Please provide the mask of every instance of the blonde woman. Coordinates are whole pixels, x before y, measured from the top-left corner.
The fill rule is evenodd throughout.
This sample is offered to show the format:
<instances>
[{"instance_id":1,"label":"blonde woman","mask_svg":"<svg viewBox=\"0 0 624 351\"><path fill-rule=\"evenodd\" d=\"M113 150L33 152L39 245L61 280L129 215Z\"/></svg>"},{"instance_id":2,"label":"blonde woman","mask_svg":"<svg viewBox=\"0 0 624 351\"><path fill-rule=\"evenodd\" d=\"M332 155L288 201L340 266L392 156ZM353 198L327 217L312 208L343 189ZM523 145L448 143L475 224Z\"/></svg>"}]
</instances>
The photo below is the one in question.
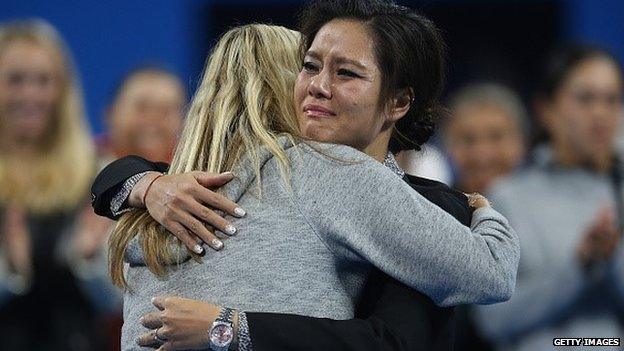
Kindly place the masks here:
<instances>
[{"instance_id":1,"label":"blonde woman","mask_svg":"<svg viewBox=\"0 0 624 351\"><path fill-rule=\"evenodd\" d=\"M184 131L169 172L173 174L198 170L219 173L231 169L237 178L223 189L224 194L246 208L250 214L236 220L238 234L230 227L222 228L228 235L228 255L210 253L201 260L192 260L186 250L144 210L134 210L122 217L110 240L111 273L115 283L127 288L124 303L123 350L136 348L136 340L143 330L136 321L152 309L150 301L153 296L171 294L194 299L213 301L240 309L282 312L341 319L352 317L355 300L361 291L364 277L371 267L375 266L428 295L442 306L466 302L490 303L508 299L513 289L517 259L517 239L503 217L487 206L474 211L474 232L416 193L391 171L372 158L350 147L306 141L301 137L294 107L292 88L299 66L299 34L281 27L262 25L248 25L231 30L217 43L187 117ZM124 256L130 264L124 275ZM218 347L219 334L210 347ZM405 113L400 107L391 113Z\"/></svg>"},{"instance_id":2,"label":"blonde woman","mask_svg":"<svg viewBox=\"0 0 624 351\"><path fill-rule=\"evenodd\" d=\"M77 279L69 264L69 237L77 210L84 206L89 183L92 179L94 168L93 150L84 121L80 88L76 80L70 57L57 32L48 24L36 21L0 24L0 205L2 217L0 231L0 336L3 350L22 350L31 349L64 350L93 349L97 334L91 323L94 316L86 295L81 289L83 282Z\"/></svg>"}]
</instances>

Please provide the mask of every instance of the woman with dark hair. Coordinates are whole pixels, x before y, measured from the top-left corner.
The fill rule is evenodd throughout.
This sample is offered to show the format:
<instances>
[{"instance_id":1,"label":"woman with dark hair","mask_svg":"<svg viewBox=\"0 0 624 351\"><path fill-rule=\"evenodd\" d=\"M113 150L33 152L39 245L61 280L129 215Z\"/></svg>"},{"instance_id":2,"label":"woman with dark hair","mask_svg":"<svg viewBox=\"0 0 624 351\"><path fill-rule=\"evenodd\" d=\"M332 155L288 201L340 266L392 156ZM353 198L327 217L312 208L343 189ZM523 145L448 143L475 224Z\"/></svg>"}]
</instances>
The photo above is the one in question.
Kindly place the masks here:
<instances>
[{"instance_id":1,"label":"woman with dark hair","mask_svg":"<svg viewBox=\"0 0 624 351\"><path fill-rule=\"evenodd\" d=\"M180 79L172 72L164 67L150 64L138 66L126 73L116 87L106 113L107 133L104 148L107 154L116 158L128 155L138 155L156 161L170 161L178 139L183 118L186 101L186 92Z\"/></svg>"},{"instance_id":2,"label":"woman with dark hair","mask_svg":"<svg viewBox=\"0 0 624 351\"><path fill-rule=\"evenodd\" d=\"M615 146L616 133L622 114L623 83L621 66L615 57L600 48L576 45L563 48L551 55L546 63L537 97L538 114L550 140L536 148L534 165L495 186L491 193L499 209L506 214L520 235L522 251L516 292L510 301L497 305L477 308L477 319L484 335L491 340L502 350L551 350L553 337L622 337L622 299L624 295L624 252L620 241L624 208L622 204L622 163Z\"/></svg>"},{"instance_id":3,"label":"woman with dark hair","mask_svg":"<svg viewBox=\"0 0 624 351\"><path fill-rule=\"evenodd\" d=\"M386 67L383 73L379 68L380 58L376 57L368 32L364 27L364 17L388 16L382 24L405 12L404 8L379 2L375 8L363 6L352 8L342 7L343 12L328 16L309 46L304 67L299 76L295 91L296 110L299 116L299 125L306 136L323 141L330 141L350 145L365 152L381 161L392 163L392 156L387 152L390 140L398 140L395 148L405 147L409 139L417 147L430 134L432 127L429 120L430 116L414 114L409 125L421 122L423 133L411 135L394 128L395 122L406 115L415 101L427 106L424 111L435 109L436 89L441 89L441 80L425 93L415 93L415 86L402 84L392 73L396 67ZM165 325L149 335L147 341L166 338L165 348L181 347L179 342L186 342L184 347L194 347L205 345L205 329L196 340L201 344L189 344L179 332L190 334L197 329L185 328L176 330L173 325ZM508 262L513 266L514 244L503 239L505 249L497 254L498 258ZM415 16L404 24L416 32L414 23L421 25L422 18ZM167 310L168 302L156 299L155 304ZM226 231L232 229L223 223L216 223L221 230ZM198 229L193 221L184 225L188 228ZM207 237L207 241L218 247L223 245L214 244L214 237ZM493 293L481 290L477 295ZM146 316L143 321L148 325L150 317ZM168 315L173 316L176 312L169 309ZM194 302L186 300L187 306L192 306ZM413 59L406 54L404 60ZM459 291L466 287L455 286ZM416 38L413 33L403 33ZM402 33L390 33L391 37ZM353 124L353 118L359 118L357 122ZM202 308L191 308L198 312ZM156 184L153 177L149 182ZM151 194L144 190L143 195ZM179 236L181 231L174 229ZM440 268L432 266L433 271ZM434 279L444 278L437 275ZM320 6L315 11L324 9ZM335 12L341 8L334 7ZM478 296L471 297L480 300Z\"/></svg>"}]
</instances>

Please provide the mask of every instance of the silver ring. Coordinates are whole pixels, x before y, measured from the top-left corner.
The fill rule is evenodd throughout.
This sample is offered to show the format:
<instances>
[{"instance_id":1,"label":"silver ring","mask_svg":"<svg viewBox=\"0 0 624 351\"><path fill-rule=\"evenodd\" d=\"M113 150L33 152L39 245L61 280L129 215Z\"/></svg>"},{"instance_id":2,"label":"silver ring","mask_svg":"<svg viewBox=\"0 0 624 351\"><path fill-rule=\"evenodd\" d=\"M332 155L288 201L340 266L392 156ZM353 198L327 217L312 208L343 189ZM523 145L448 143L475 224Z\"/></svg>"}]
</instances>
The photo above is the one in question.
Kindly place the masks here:
<instances>
[{"instance_id":1,"label":"silver ring","mask_svg":"<svg viewBox=\"0 0 624 351\"><path fill-rule=\"evenodd\" d=\"M164 343L168 340L159 336L159 332L158 334L160 328L158 328L154 330L154 340L159 342Z\"/></svg>"}]
</instances>

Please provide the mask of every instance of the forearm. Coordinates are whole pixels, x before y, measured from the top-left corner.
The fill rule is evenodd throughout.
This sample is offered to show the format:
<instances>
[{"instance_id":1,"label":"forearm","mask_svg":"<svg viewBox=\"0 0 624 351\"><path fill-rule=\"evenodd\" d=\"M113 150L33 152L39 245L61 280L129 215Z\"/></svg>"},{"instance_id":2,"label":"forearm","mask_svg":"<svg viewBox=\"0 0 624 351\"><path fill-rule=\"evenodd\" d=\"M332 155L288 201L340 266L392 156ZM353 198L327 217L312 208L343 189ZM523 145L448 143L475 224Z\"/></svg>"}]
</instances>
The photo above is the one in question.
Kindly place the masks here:
<instances>
[{"instance_id":1,"label":"forearm","mask_svg":"<svg viewBox=\"0 0 624 351\"><path fill-rule=\"evenodd\" d=\"M420 219L423 224L425 220L431 221L431 225L418 227L418 231L410 231L408 223L396 223L396 233L404 232L412 234L411 245L406 245L399 240L388 239L388 247L400 260L384 262L386 268L380 267L389 273L391 269L398 269L405 277L395 276L410 286L428 295L440 306L452 306L471 303L486 304L508 300L513 293L519 257L519 245L517 236L504 217L488 206L474 211L471 230L454 221L448 216L435 215L431 212L424 212Z\"/></svg>"},{"instance_id":2,"label":"forearm","mask_svg":"<svg viewBox=\"0 0 624 351\"><path fill-rule=\"evenodd\" d=\"M127 156L111 163L100 172L94 181L91 189L92 199L92 206L97 214L116 220L128 205L133 205L138 206L141 202L141 197L140 192L134 192L134 196L131 195L132 186L130 189L124 189L124 184L131 177L144 172L162 172L166 170L167 165L163 163L155 163L136 156ZM126 201L130 200L130 204Z\"/></svg>"},{"instance_id":3,"label":"forearm","mask_svg":"<svg viewBox=\"0 0 624 351\"><path fill-rule=\"evenodd\" d=\"M263 313L248 313L250 333L255 351L272 350L338 350L402 350L402 348L389 348L388 346L394 344L392 334L387 331L383 324L373 319L369 321L358 319L343 321L313 318L304 316Z\"/></svg>"},{"instance_id":4,"label":"forearm","mask_svg":"<svg viewBox=\"0 0 624 351\"><path fill-rule=\"evenodd\" d=\"M371 279L373 283L367 287L374 289L372 294L366 294L370 290L365 290L365 297L358 306L358 318L347 320L336 320L285 314L261 313L248 313L250 333L255 351L272 350L333 350L338 351L361 350L393 351L412 350L451 350L452 340L448 340L451 334L453 309L440 309L427 297L388 277L378 271Z\"/></svg>"},{"instance_id":5,"label":"forearm","mask_svg":"<svg viewBox=\"0 0 624 351\"><path fill-rule=\"evenodd\" d=\"M430 297L440 306L451 306L470 303L493 303L508 300L513 291L519 255L518 239L504 217L489 207L474 212L473 230L462 225L450 216L440 210L432 211L433 203L424 203L420 198L421 204L411 210L406 203L395 205L394 213L379 213L386 220L371 219L382 223L365 223L365 216L357 217L352 220L364 224L356 230L346 230L344 239L356 253L386 273ZM330 243L333 247L340 247L341 242Z\"/></svg>"},{"instance_id":6,"label":"forearm","mask_svg":"<svg viewBox=\"0 0 624 351\"><path fill-rule=\"evenodd\" d=\"M129 207L136 208L145 208L144 196L150 186L155 180L156 178L160 177L162 173L154 171L147 171L136 175L141 177L135 182L137 183L132 186L127 198L127 202Z\"/></svg>"},{"instance_id":7,"label":"forearm","mask_svg":"<svg viewBox=\"0 0 624 351\"><path fill-rule=\"evenodd\" d=\"M318 158L305 159L306 166L315 172L302 173L296 181L305 184L294 200L320 237L340 259L366 261L400 281L432 298L439 306L449 306L468 303L492 303L506 300L512 294L519 256L519 240L505 218L491 208L475 211L472 231L447 213L417 193L381 165L364 162L347 165L329 164L326 158L319 157L319 164L314 163ZM355 179L357 183L348 182L349 190L345 191L345 179Z\"/></svg>"}]
</instances>

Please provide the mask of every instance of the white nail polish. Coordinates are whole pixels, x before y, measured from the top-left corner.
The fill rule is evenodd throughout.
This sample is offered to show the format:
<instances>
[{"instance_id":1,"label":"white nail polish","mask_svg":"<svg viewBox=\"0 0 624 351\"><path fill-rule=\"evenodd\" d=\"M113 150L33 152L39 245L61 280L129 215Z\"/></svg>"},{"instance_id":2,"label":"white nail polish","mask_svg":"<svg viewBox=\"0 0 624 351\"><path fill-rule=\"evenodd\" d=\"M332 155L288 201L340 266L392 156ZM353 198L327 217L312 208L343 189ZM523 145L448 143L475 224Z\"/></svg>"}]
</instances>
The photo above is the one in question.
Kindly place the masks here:
<instances>
[{"instance_id":1,"label":"white nail polish","mask_svg":"<svg viewBox=\"0 0 624 351\"><path fill-rule=\"evenodd\" d=\"M227 225L224 230L225 233L229 235L233 235L235 234L237 230L234 226L230 225Z\"/></svg>"},{"instance_id":2,"label":"white nail polish","mask_svg":"<svg viewBox=\"0 0 624 351\"><path fill-rule=\"evenodd\" d=\"M246 215L246 211L239 207L238 207L234 209L234 212L237 216L242 217Z\"/></svg>"},{"instance_id":3,"label":"white nail polish","mask_svg":"<svg viewBox=\"0 0 624 351\"><path fill-rule=\"evenodd\" d=\"M217 239L213 239L212 242L212 244L213 248L217 249L217 250L222 248L223 246L223 242Z\"/></svg>"},{"instance_id":4,"label":"white nail polish","mask_svg":"<svg viewBox=\"0 0 624 351\"><path fill-rule=\"evenodd\" d=\"M203 247L200 245L198 244L194 246L194 252L198 254L201 254L203 251Z\"/></svg>"}]
</instances>

